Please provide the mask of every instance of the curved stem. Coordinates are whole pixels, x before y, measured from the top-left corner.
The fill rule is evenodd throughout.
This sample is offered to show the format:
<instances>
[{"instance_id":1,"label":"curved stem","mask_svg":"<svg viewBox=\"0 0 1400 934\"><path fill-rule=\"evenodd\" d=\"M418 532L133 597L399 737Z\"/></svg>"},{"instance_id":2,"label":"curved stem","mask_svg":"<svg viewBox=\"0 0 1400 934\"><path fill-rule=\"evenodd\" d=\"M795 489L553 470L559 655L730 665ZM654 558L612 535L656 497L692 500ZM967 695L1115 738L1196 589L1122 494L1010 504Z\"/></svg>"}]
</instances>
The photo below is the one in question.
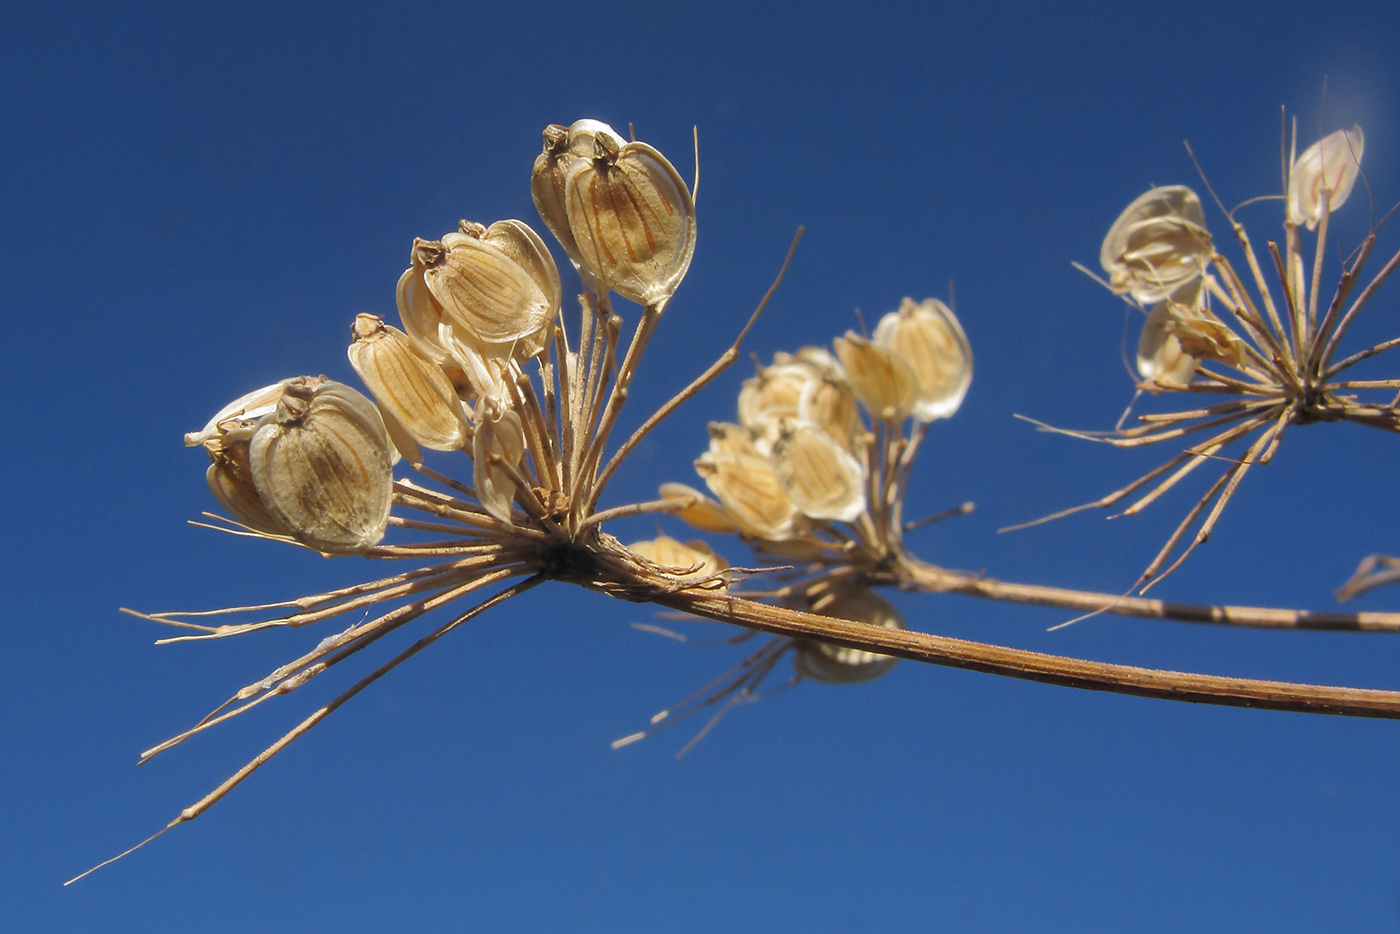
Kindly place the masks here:
<instances>
[{"instance_id":1,"label":"curved stem","mask_svg":"<svg viewBox=\"0 0 1400 934\"><path fill-rule=\"evenodd\" d=\"M710 591L682 590L653 596L654 603L715 620L789 636L823 641L921 662L1065 686L1178 701L1347 716L1400 719L1400 691L1301 684L1149 669L1052 655L912 631L888 629L755 602Z\"/></svg>"}]
</instances>

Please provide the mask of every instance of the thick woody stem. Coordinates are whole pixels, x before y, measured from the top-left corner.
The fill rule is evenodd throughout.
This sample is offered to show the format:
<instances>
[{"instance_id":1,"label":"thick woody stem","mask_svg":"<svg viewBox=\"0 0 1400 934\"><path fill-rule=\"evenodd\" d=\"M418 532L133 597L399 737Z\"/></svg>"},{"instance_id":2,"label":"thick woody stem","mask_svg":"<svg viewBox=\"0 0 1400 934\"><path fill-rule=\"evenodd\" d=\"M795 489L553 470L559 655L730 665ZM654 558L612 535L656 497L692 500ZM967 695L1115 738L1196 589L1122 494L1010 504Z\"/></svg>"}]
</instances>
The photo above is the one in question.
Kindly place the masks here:
<instances>
[{"instance_id":1,"label":"thick woody stem","mask_svg":"<svg viewBox=\"0 0 1400 934\"><path fill-rule=\"evenodd\" d=\"M742 598L694 590L683 590L656 596L653 602L695 615L788 636L822 641L922 662L1065 686L1177 701L1346 716L1400 719L1400 692L1235 678L1151 669L1058 656L905 630L894 630L753 602Z\"/></svg>"}]
</instances>

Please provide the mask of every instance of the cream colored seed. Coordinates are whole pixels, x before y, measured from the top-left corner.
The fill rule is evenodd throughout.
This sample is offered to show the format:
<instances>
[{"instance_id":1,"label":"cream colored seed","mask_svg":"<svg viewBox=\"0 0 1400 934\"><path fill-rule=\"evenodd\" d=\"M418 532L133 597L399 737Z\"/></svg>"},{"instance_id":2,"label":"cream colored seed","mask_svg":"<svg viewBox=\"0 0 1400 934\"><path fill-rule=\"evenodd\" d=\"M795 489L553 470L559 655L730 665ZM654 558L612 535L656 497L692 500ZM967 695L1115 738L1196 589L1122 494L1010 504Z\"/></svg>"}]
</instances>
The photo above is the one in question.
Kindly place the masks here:
<instances>
[{"instance_id":1,"label":"cream colored seed","mask_svg":"<svg viewBox=\"0 0 1400 934\"><path fill-rule=\"evenodd\" d=\"M889 421L899 421L909 415L918 400L920 387L918 377L913 368L902 356L886 347L874 343L848 330L846 337L834 339L835 351L845 370L848 382L857 399L877 418Z\"/></svg>"},{"instance_id":2,"label":"cream colored seed","mask_svg":"<svg viewBox=\"0 0 1400 934\"><path fill-rule=\"evenodd\" d=\"M784 492L774 473L769 459L758 454L744 429L737 425L711 424L711 449L695 462L696 469L723 505L730 517L742 532L764 539L781 540L788 537L799 514L797 508Z\"/></svg>"},{"instance_id":3,"label":"cream colored seed","mask_svg":"<svg viewBox=\"0 0 1400 934\"><path fill-rule=\"evenodd\" d=\"M265 417L254 432L249 449L250 468L257 493L271 515L297 540L324 553L359 553L383 539L392 499L391 449L378 411L370 401L349 387L320 378L307 378L289 383L274 412Z\"/></svg>"},{"instance_id":4,"label":"cream colored seed","mask_svg":"<svg viewBox=\"0 0 1400 934\"><path fill-rule=\"evenodd\" d=\"M819 642L802 641L798 645L793 665L801 676L828 683L855 683L875 679L885 674L895 666L896 658L856 649ZM868 587L841 589L814 602L810 609L822 614L897 630L905 629L903 618L896 608Z\"/></svg>"},{"instance_id":5,"label":"cream colored seed","mask_svg":"<svg viewBox=\"0 0 1400 934\"><path fill-rule=\"evenodd\" d=\"M636 141L623 143L615 134L598 132L593 137L595 152L592 158L573 162L566 177L565 198L569 226L581 263L600 283L627 299L646 306L670 297L683 279L693 256L696 230L694 204L687 186L673 166L653 147Z\"/></svg>"},{"instance_id":6,"label":"cream colored seed","mask_svg":"<svg viewBox=\"0 0 1400 934\"><path fill-rule=\"evenodd\" d=\"M773 447L772 458L773 471L782 489L802 513L811 518L851 522L864 513L866 507L864 467L820 426L812 422L786 423Z\"/></svg>"},{"instance_id":7,"label":"cream colored seed","mask_svg":"<svg viewBox=\"0 0 1400 934\"><path fill-rule=\"evenodd\" d=\"M203 445L212 462L206 473L206 482L213 496L235 520L254 530L276 535L285 536L291 534L269 511L258 495L253 479L249 459L249 447L252 431L247 428L205 441Z\"/></svg>"},{"instance_id":8,"label":"cream colored seed","mask_svg":"<svg viewBox=\"0 0 1400 934\"><path fill-rule=\"evenodd\" d=\"M683 501L687 504L673 513L678 518L697 529L717 534L732 534L739 530L722 506L688 485L673 482L662 484L659 488L659 494L663 499Z\"/></svg>"},{"instance_id":9,"label":"cream colored seed","mask_svg":"<svg viewBox=\"0 0 1400 934\"><path fill-rule=\"evenodd\" d=\"M655 539L637 542L627 547L636 554L678 576L711 578L728 568L728 562L713 551L707 543L699 540L683 543L664 535Z\"/></svg>"},{"instance_id":10,"label":"cream colored seed","mask_svg":"<svg viewBox=\"0 0 1400 934\"><path fill-rule=\"evenodd\" d=\"M457 451L467 443L469 435L465 415L455 389L441 368L420 356L404 332L386 325L377 316L362 314L356 317L352 330L354 340L347 350L350 362L379 404L418 444L435 451Z\"/></svg>"},{"instance_id":11,"label":"cream colored seed","mask_svg":"<svg viewBox=\"0 0 1400 934\"><path fill-rule=\"evenodd\" d=\"M1359 166L1364 150L1364 134L1358 124L1349 131L1339 130L1313 144L1295 160L1289 174L1287 209L1289 221L1294 224L1305 224L1309 230L1315 230L1322 217L1323 191L1328 193L1328 212L1337 210L1348 197L1359 174Z\"/></svg>"},{"instance_id":12,"label":"cream colored seed","mask_svg":"<svg viewBox=\"0 0 1400 934\"><path fill-rule=\"evenodd\" d=\"M512 505L518 489L511 469L519 466L526 446L522 424L518 413L505 408L482 419L476 428L472 448L474 486L480 503L492 516L509 525L513 525Z\"/></svg>"},{"instance_id":13,"label":"cream colored seed","mask_svg":"<svg viewBox=\"0 0 1400 934\"><path fill-rule=\"evenodd\" d=\"M415 240L410 269L401 277L397 294L400 313L409 337L433 360L445 366L452 358L439 333L442 323L455 324L457 337L487 354L528 356L538 351L560 305L561 287L558 273L541 239L523 221L498 221L489 227L465 221L439 241Z\"/></svg>"},{"instance_id":14,"label":"cream colored seed","mask_svg":"<svg viewBox=\"0 0 1400 934\"><path fill-rule=\"evenodd\" d=\"M972 377L972 356L969 343L952 310L936 298L917 303L906 297L902 301L898 310L884 316L875 330L875 341L897 353L913 367L919 382L919 394L911 413L915 419L926 422L950 416L957 410L966 394Z\"/></svg>"},{"instance_id":15,"label":"cream colored seed","mask_svg":"<svg viewBox=\"0 0 1400 934\"><path fill-rule=\"evenodd\" d=\"M1110 278L1110 287L1115 294L1131 293L1139 302L1150 303L1162 300L1178 287L1202 274L1213 253L1212 239L1205 227L1203 210L1196 194L1186 186L1165 186L1152 189L1135 199L1120 215L1110 229L1101 247L1100 262Z\"/></svg>"}]
</instances>

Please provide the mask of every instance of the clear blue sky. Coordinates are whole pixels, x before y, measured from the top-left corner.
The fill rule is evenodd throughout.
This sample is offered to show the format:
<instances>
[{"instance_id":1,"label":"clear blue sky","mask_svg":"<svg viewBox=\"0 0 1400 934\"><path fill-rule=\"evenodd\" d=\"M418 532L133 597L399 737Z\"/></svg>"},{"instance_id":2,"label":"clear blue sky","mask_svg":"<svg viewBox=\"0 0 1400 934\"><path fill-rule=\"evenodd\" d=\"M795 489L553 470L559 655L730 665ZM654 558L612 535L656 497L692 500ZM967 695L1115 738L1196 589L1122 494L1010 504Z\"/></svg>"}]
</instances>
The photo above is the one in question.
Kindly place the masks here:
<instances>
[{"instance_id":1,"label":"clear blue sky","mask_svg":"<svg viewBox=\"0 0 1400 934\"><path fill-rule=\"evenodd\" d=\"M153 832L351 678L344 676L250 715L137 770L136 755L327 633L312 631L155 649L160 630L116 610L194 608L281 598L358 579L362 566L189 528L184 521L211 507L202 458L180 439L233 396L288 375L352 377L343 350L356 312L389 313L413 236L437 237L459 219L535 218L526 183L543 126L588 116L635 128L689 175L690 127L699 126L702 170L695 263L647 357L636 399L669 395L724 348L773 275L798 224L808 233L785 285L749 344L758 355L822 342L913 297L946 296L950 279L977 364L966 405L930 435L909 509L915 515L974 499L978 512L910 538L924 559L1017 580L1121 592L1202 488L1200 482L1126 521L1089 514L1008 536L995 529L1107 493L1157 461L1034 432L1015 412L1078 428L1111 427L1132 392L1120 360L1122 305L1069 266L1090 263L1118 210L1150 184L1197 183L1185 137L1227 203L1277 191L1279 106L1298 112L1303 140L1359 121L1378 214L1400 198L1400 16L1393 2L1271 3L1085 4L513 4L9 3L0 12L0 299L7 328L1 414L5 593L0 669L0 927L17 931L1393 930L1400 921L1400 724L1164 704L903 664L881 681L843 689L811 684L738 712L679 764L677 732L613 753L607 745L736 661L740 650L684 645L631 630L646 609L549 586L459 631L358 697L204 817L70 889L59 882ZM1331 591L1368 552L1400 552L1392 439L1347 425L1295 430L1274 464L1249 476L1216 537L1159 592L1172 599L1332 609ZM1065 614L942 597L900 600L913 626L1093 659L1249 676L1400 688L1400 636L1261 633L1104 618L1047 634ZM639 450L617 486L642 498L665 480L691 481L707 420L731 418L739 367ZM1352 346L1400 333L1400 284L1374 303ZM1359 187L1340 223L1348 246L1364 232L1370 210ZM1276 205L1244 214L1257 240L1278 235ZM1359 605L1396 608L1397 589Z\"/></svg>"}]
</instances>

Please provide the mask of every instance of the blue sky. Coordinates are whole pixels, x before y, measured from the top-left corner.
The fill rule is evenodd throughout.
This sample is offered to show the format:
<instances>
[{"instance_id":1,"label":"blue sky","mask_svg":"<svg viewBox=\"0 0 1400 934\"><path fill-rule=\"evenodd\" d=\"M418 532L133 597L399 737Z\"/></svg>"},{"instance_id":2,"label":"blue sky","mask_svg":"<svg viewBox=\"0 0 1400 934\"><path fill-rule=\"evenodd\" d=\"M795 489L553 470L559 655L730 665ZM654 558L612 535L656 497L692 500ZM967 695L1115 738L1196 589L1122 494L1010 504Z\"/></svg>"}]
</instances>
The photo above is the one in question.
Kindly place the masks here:
<instances>
[{"instance_id":1,"label":"blue sky","mask_svg":"<svg viewBox=\"0 0 1400 934\"><path fill-rule=\"evenodd\" d=\"M977 370L963 410L931 432L910 499L914 516L974 499L976 514L913 534L909 546L926 560L1015 580L1121 592L1205 485L1171 495L1139 517L1106 523L1097 512L1007 536L995 529L1110 492L1161 459L1037 434L1013 412L1079 428L1110 428L1133 391L1121 364L1122 305L1069 265L1091 263L1116 213L1150 184L1197 184L1186 137L1227 204L1278 191L1279 107L1298 113L1301 139L1361 122L1377 217L1400 197L1400 14L1388 3L796 5L659 5L9 4L0 13L0 284L11 349L0 374L7 601L0 661L0 917L11 930L1183 930L1381 930L1400 923L1400 728L1394 724L1164 704L904 664L881 681L842 689L810 684L740 711L680 763L676 732L615 752L607 745L738 660L741 650L680 644L631 630L647 610L557 586L543 588L453 634L355 699L206 815L72 888L60 882L159 828L356 674L261 709L137 770L135 756L327 633L299 632L155 649L156 626L116 613L262 601L353 582L363 567L187 527L212 502L182 435L244 391L301 372L353 380L343 349L356 312L389 313L413 236L436 237L463 218L535 220L527 179L543 126L590 116L635 129L689 175L690 127L699 127L702 175L696 260L647 356L633 398L663 399L721 352L770 281L798 224L808 231L785 284L747 346L761 357L830 339L912 297L955 295ZM1366 553L1399 551L1391 439L1349 425L1294 430L1274 464L1250 474L1213 540L1159 591L1171 600L1333 608L1331 592ZM1066 614L930 596L899 600L910 623L926 630L1111 661L1249 676L1400 689L1400 636L1229 631L1104 617L1048 633ZM636 453L612 494L645 498L661 481L691 481L707 421L730 418L745 365L705 392ZM1373 305L1348 346L1396 335L1396 285ZM1337 220L1347 246L1364 234L1371 210L1359 189ZM1279 236L1276 204L1242 215L1257 240ZM1395 589L1360 600L1359 608L1395 608ZM645 538L655 524L640 521L615 532Z\"/></svg>"}]
</instances>

